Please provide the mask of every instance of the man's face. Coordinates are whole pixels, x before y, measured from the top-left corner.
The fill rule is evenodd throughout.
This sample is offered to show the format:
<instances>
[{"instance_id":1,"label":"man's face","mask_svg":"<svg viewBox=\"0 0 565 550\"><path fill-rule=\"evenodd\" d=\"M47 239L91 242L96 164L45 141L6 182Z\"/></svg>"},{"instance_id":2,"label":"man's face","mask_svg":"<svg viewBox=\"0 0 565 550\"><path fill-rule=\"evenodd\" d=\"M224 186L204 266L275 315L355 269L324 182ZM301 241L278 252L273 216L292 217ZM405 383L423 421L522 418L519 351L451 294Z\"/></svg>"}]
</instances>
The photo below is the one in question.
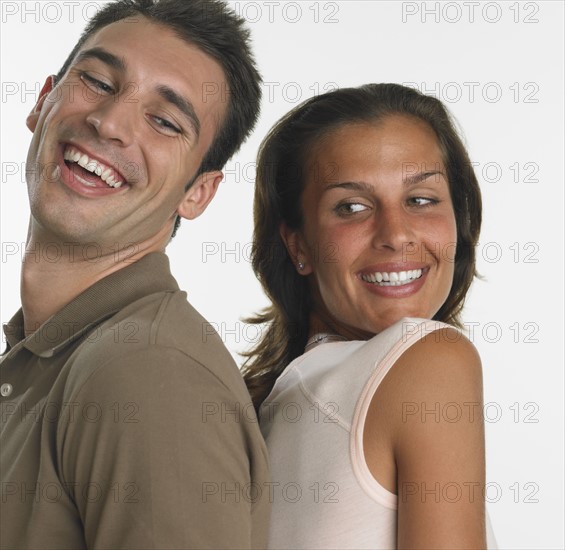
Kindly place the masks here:
<instances>
[{"instance_id":1,"label":"man's face","mask_svg":"<svg viewBox=\"0 0 565 550\"><path fill-rule=\"evenodd\" d=\"M225 76L220 65L201 50L179 38L168 28L139 17L116 22L103 28L88 39L59 83L39 105L41 109L28 117L28 125L34 133L27 159L28 189L32 214L32 230L39 230L45 236L77 242L95 242L105 250L143 243L167 243L177 213L199 215L188 207L185 186L194 176L224 117L226 104L221 93L206 97L202 92L212 84L220 90L225 89ZM219 181L218 172L211 176Z\"/></svg>"}]
</instances>

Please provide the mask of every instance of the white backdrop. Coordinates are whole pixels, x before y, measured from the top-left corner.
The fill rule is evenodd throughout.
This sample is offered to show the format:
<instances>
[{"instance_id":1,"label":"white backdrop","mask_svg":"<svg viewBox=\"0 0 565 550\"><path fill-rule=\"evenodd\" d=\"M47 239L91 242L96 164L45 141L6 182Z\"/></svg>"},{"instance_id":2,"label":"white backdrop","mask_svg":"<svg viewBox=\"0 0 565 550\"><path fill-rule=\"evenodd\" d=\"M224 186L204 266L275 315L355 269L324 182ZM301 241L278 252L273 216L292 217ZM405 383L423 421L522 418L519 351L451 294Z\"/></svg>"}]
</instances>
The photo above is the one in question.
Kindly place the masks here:
<instances>
[{"instance_id":1,"label":"white backdrop","mask_svg":"<svg viewBox=\"0 0 565 550\"><path fill-rule=\"evenodd\" d=\"M460 123L482 187L485 220L478 252L480 272L486 279L475 283L463 316L483 360L487 425L488 507L501 549L564 548L563 531L563 247L563 3L558 1L518 2L399 2L371 1L232 2L235 9L248 19L253 35L255 52L265 80L263 111L256 132L229 166L218 196L203 217L192 223L185 222L169 249L174 274L196 308L215 326L234 356L257 338L257 331L239 320L267 303L249 265L255 152L260 141L274 121L302 99L338 86L354 86L369 82L409 83L444 100ZM24 122L46 76L58 70L80 34L86 19L104 2L76 1L2 1L1 241L2 251L1 321L5 323L19 306L18 289L21 252L26 233L28 208L22 167L30 137Z\"/></svg>"}]
</instances>

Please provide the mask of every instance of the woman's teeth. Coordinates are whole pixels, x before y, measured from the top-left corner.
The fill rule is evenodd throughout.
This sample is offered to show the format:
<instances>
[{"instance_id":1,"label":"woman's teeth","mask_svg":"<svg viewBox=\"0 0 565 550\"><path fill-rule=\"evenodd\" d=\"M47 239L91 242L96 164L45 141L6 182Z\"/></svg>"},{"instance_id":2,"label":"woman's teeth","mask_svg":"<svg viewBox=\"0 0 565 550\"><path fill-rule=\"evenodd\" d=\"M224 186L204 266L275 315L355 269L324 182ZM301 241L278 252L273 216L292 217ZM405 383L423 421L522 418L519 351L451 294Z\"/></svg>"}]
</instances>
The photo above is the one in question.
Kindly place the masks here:
<instances>
[{"instance_id":1,"label":"woman's teeth","mask_svg":"<svg viewBox=\"0 0 565 550\"><path fill-rule=\"evenodd\" d=\"M362 280L381 286L401 286L409 283L416 279L420 278L422 275L422 269L417 269L413 270L396 272L374 272L370 274L361 275Z\"/></svg>"}]
</instances>

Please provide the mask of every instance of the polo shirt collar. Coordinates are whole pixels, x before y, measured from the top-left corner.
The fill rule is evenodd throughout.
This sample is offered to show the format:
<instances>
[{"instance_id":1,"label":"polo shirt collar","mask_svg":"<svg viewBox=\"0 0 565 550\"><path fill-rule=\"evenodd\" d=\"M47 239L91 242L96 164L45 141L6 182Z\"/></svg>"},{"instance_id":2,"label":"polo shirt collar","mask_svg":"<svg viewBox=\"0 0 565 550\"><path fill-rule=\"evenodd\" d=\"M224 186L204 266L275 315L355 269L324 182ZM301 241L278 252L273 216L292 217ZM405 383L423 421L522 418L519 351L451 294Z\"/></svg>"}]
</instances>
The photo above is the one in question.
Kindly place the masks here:
<instances>
[{"instance_id":1,"label":"polo shirt collar","mask_svg":"<svg viewBox=\"0 0 565 550\"><path fill-rule=\"evenodd\" d=\"M157 292L180 290L178 284L170 272L169 258L163 253L158 252L148 254L139 260L111 274L92 285L39 327L39 329L24 339L23 314L21 308L3 328L8 344L8 351L20 343L31 352L42 357L51 357L90 329L136 300Z\"/></svg>"}]
</instances>

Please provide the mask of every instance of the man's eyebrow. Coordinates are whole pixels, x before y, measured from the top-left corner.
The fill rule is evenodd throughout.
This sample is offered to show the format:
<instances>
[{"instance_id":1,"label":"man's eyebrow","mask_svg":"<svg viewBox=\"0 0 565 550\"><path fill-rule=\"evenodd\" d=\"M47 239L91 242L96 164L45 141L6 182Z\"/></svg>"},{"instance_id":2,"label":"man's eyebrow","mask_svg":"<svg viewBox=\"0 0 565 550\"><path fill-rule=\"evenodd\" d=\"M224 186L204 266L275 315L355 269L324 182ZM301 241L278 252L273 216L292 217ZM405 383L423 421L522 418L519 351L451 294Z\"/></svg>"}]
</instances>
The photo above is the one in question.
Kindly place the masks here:
<instances>
[{"instance_id":1,"label":"man's eyebrow","mask_svg":"<svg viewBox=\"0 0 565 550\"><path fill-rule=\"evenodd\" d=\"M74 64L91 59L97 59L109 66L124 73L127 67L125 61L104 49L100 47L95 47L90 49L80 52L75 59Z\"/></svg>"},{"instance_id":2,"label":"man's eyebrow","mask_svg":"<svg viewBox=\"0 0 565 550\"><path fill-rule=\"evenodd\" d=\"M196 137L198 139L200 132L201 125L194 108L191 102L177 93L171 88L164 85L157 86L157 91L162 98L176 107L182 112L195 131Z\"/></svg>"},{"instance_id":3,"label":"man's eyebrow","mask_svg":"<svg viewBox=\"0 0 565 550\"><path fill-rule=\"evenodd\" d=\"M159 85L157 89L158 94L166 101L172 104L180 110L193 128L197 139L200 133L201 125L191 101L183 97L168 86L164 85ZM74 64L90 59L97 59L109 66L122 72L126 72L127 66L124 60L100 47L96 47L80 52L75 59Z\"/></svg>"}]
</instances>

